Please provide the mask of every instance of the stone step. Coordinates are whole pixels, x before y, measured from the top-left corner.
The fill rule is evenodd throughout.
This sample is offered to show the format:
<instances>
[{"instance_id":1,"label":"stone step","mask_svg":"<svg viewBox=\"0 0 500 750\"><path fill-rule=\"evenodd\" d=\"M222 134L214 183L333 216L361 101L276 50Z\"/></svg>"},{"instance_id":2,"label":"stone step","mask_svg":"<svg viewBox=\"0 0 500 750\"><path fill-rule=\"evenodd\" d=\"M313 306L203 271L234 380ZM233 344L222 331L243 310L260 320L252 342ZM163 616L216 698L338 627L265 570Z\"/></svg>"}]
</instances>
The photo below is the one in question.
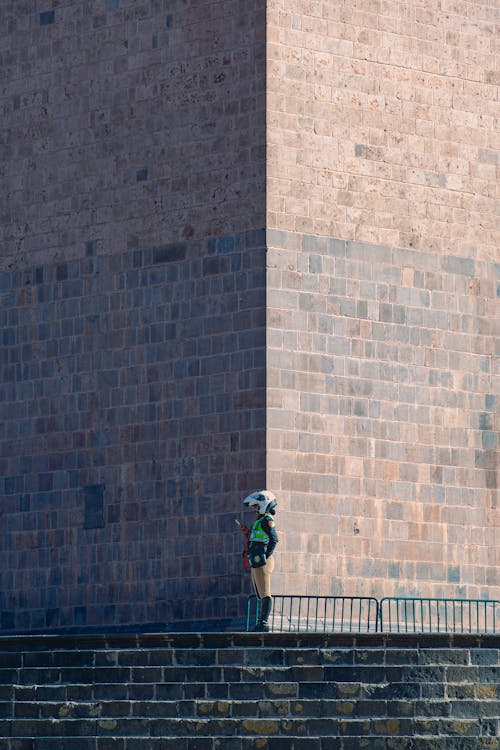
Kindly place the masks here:
<instances>
[{"instance_id":1,"label":"stone step","mask_svg":"<svg viewBox=\"0 0 500 750\"><path fill-rule=\"evenodd\" d=\"M3 701L69 702L118 700L139 701L200 700L286 700L294 699L307 700L385 700L389 701L406 700L418 701L467 700L500 701L500 685L485 683L454 685L409 683L403 684L386 684L378 686L362 685L358 683L274 683L239 683L227 684L207 683L184 685L174 683L153 685L117 684L42 686L13 686L0 691Z\"/></svg>"},{"instance_id":2,"label":"stone step","mask_svg":"<svg viewBox=\"0 0 500 750\"><path fill-rule=\"evenodd\" d=\"M411 738L397 737L365 737L347 736L339 737L303 736L235 737L211 737L200 735L194 738L186 737L170 737L166 738L146 737L119 737L110 735L106 736L66 738L67 737L11 738L0 738L0 750L498 750L498 739L494 737L435 737L416 736Z\"/></svg>"},{"instance_id":3,"label":"stone step","mask_svg":"<svg viewBox=\"0 0 500 750\"><path fill-rule=\"evenodd\" d=\"M151 701L167 701L178 700L237 701L300 700L379 701L428 701L479 700L486 703L500 701L500 685L492 683L465 683L450 685L442 683L384 683L377 685L354 683L316 682L256 682L252 683L238 682L234 683L164 683L143 685L131 683L101 683L82 685L29 686L15 685L0 690L0 701L5 702L54 702Z\"/></svg>"},{"instance_id":4,"label":"stone step","mask_svg":"<svg viewBox=\"0 0 500 750\"><path fill-rule=\"evenodd\" d=\"M377 737L366 739L362 737L281 737L258 738L235 736L231 737L163 738L140 738L136 737L122 738L109 736L105 737L71 738L71 750L415 750L494 750L499 750L496 738L478 737L465 738L461 737L433 738L417 737L412 739ZM41 738L0 739L0 750L68 750L68 738Z\"/></svg>"},{"instance_id":5,"label":"stone step","mask_svg":"<svg viewBox=\"0 0 500 750\"><path fill-rule=\"evenodd\" d=\"M15 652L2 651L0 644L0 665L4 668L70 666L97 666L106 664L151 666L158 665L228 665L233 664L252 665L263 664L281 666L307 664L311 665L326 664L347 664L366 663L367 659L372 663L385 663L385 651L382 647L378 649L328 648L270 648L262 647L211 649L199 648L195 649L170 647L166 648L143 649L59 650L51 651L40 650ZM410 649L398 652L401 657L400 663L408 664L407 659L410 653Z\"/></svg>"},{"instance_id":6,"label":"stone step","mask_svg":"<svg viewBox=\"0 0 500 750\"><path fill-rule=\"evenodd\" d=\"M240 666L249 667L262 665L267 667L306 666L378 666L413 665L430 666L434 663L470 667L470 650L463 648L433 649L425 652L403 647L390 649L382 648L313 648L289 647L273 648L261 647L235 648L229 647L220 649L160 647L151 649L139 648L133 649L57 650L53 651L37 650L15 652L3 650L0 638L0 669L39 668L70 668L117 667L151 667L160 666L183 667L206 666L215 667Z\"/></svg>"},{"instance_id":7,"label":"stone step","mask_svg":"<svg viewBox=\"0 0 500 750\"><path fill-rule=\"evenodd\" d=\"M330 737L347 736L381 737L422 736L490 736L495 721L488 719L440 718L365 717L361 718L331 717L252 717L225 718L143 717L34 719L0 719L0 737L92 737L101 736L136 737L212 737L245 736L255 737L288 736Z\"/></svg>"},{"instance_id":8,"label":"stone step","mask_svg":"<svg viewBox=\"0 0 500 750\"><path fill-rule=\"evenodd\" d=\"M373 684L415 681L422 682L495 682L499 667L489 666L419 665L397 666L358 665L350 666L346 665L254 666L235 665L225 666L107 666L86 667L33 667L0 669L0 685L19 684L44 685L68 683L77 684L124 682L148 683L177 682L181 683L206 682L222 683L243 681L248 682L316 682L320 681L346 682L361 682L365 684Z\"/></svg>"},{"instance_id":9,"label":"stone step","mask_svg":"<svg viewBox=\"0 0 500 750\"><path fill-rule=\"evenodd\" d=\"M0 702L0 717L26 719L35 718L52 718L57 719L139 717L208 718L254 717L263 718L270 716L282 717L321 716L341 717L360 716L382 717L387 716L387 701L359 700L355 701L341 700L280 699L254 700L159 700L137 701L130 700L74 701L17 701L15 705L7 701ZM402 717L408 716L413 709L405 700L392 705L392 712ZM423 716L429 716L428 703L424 702L421 709L419 704L415 704L415 710ZM443 706L440 702L438 710L443 710ZM450 711L450 703L445 707Z\"/></svg>"},{"instance_id":10,"label":"stone step","mask_svg":"<svg viewBox=\"0 0 500 750\"><path fill-rule=\"evenodd\" d=\"M179 634L150 636L94 637L82 645L67 638L47 639L18 639L18 652L14 647L16 639L0 640L0 750L214 750L499 750L500 718L499 638L435 638L422 640L419 636L361 640L355 635L337 638L238 634Z\"/></svg>"},{"instance_id":11,"label":"stone step","mask_svg":"<svg viewBox=\"0 0 500 750\"><path fill-rule=\"evenodd\" d=\"M212 700L152 700L144 701L122 700L80 701L18 701L14 704L7 701L0 701L0 719L99 719L160 717L165 718L268 718L335 717L345 719L365 717L382 719L386 717L403 718L413 717L427 719L437 716L444 718L477 718L478 711L477 700L424 700L412 702L401 700L388 701L362 699L358 698L352 700L344 699L334 700L322 699ZM500 700L483 701L481 709L481 718L495 718L500 716Z\"/></svg>"},{"instance_id":12,"label":"stone step","mask_svg":"<svg viewBox=\"0 0 500 750\"><path fill-rule=\"evenodd\" d=\"M460 683L452 685L441 683L385 683L378 685L351 683L317 682L311 683L284 682L280 683L238 682L234 683L193 683L189 684L175 683L145 684L123 683L102 683L83 685L16 685L0 688L0 699L6 701L66 702L124 700L137 701L204 700L288 700L293 699L308 700L312 699L327 700L360 700L415 701L422 700L435 701L457 699L479 699L483 701L500 701L500 684L488 683Z\"/></svg>"}]
</instances>

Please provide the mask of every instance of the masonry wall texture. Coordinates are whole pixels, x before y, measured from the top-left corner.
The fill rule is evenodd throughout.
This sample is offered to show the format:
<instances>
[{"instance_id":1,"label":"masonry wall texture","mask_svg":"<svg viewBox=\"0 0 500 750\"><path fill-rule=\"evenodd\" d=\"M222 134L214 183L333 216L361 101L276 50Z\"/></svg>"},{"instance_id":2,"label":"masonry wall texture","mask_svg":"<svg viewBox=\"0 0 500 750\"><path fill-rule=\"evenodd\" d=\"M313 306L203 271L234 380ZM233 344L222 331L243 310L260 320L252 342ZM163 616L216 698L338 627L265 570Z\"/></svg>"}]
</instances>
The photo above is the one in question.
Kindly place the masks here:
<instances>
[{"instance_id":1,"label":"masonry wall texture","mask_svg":"<svg viewBox=\"0 0 500 750\"><path fill-rule=\"evenodd\" d=\"M368 1L344 3L285 0L38 0L34 3L7 0L0 9L1 106L0 393L0 625L5 631L203 620L233 622L242 615L249 582L241 576L240 540L233 530L242 495L266 484L280 500L276 590L292 593L500 597L500 554L498 430L498 309L500 262L495 210L498 197L498 41L494 34L495 3Z\"/></svg>"},{"instance_id":2,"label":"masonry wall texture","mask_svg":"<svg viewBox=\"0 0 500 750\"><path fill-rule=\"evenodd\" d=\"M2 241L1 262L4 267L12 262L29 267L49 261L81 258L86 242L95 242L100 253L120 253L130 245L146 248L177 240L223 235L264 226L265 197L265 8L262 0L225 0L220 2L172 0L69 0L25 2L7 0L0 9L2 41L2 178L6 186L1 207Z\"/></svg>"},{"instance_id":3,"label":"masonry wall texture","mask_svg":"<svg viewBox=\"0 0 500 750\"><path fill-rule=\"evenodd\" d=\"M496 425L498 410L498 382L494 361L496 293L493 264L357 242L275 231L268 233L268 343L267 356L268 410L268 482L285 503L287 532L282 549L279 584L287 592L302 591L306 576L308 593L499 598L500 539L498 497L498 451Z\"/></svg>"},{"instance_id":4,"label":"masonry wall texture","mask_svg":"<svg viewBox=\"0 0 500 750\"><path fill-rule=\"evenodd\" d=\"M497 26L499 5L494 1L466 3L459 0L364 0L344 3L292 0L268 0L268 219L270 227L475 259L498 260L498 230L495 201L498 196L498 112L499 56Z\"/></svg>"},{"instance_id":5,"label":"masonry wall texture","mask_svg":"<svg viewBox=\"0 0 500 750\"><path fill-rule=\"evenodd\" d=\"M234 510L249 488L265 484L265 188L265 21L262 2L208 2L109 0L22 3L17 0L1 5L2 120L1 293L1 417L0 596L1 628L25 630L236 618L241 615L248 584L241 576L241 539L234 534Z\"/></svg>"},{"instance_id":6,"label":"masonry wall texture","mask_svg":"<svg viewBox=\"0 0 500 750\"><path fill-rule=\"evenodd\" d=\"M350 634L274 633L263 636L247 633L164 634L27 638L2 638L0 680L0 747L4 750L66 750L69 744L77 750L281 750L495 750L499 749L499 718L500 698L498 637L397 635L362 636Z\"/></svg>"},{"instance_id":7,"label":"masonry wall texture","mask_svg":"<svg viewBox=\"0 0 500 750\"><path fill-rule=\"evenodd\" d=\"M233 237L205 243L182 243L37 267L35 274L3 273L2 422L2 514L0 607L3 628L35 629L54 626L79 626L237 617L242 589L238 540L232 531L235 503L249 487L265 482L264 250L252 247L255 233L248 233L237 246Z\"/></svg>"},{"instance_id":8,"label":"masonry wall texture","mask_svg":"<svg viewBox=\"0 0 500 750\"><path fill-rule=\"evenodd\" d=\"M308 593L347 593L487 597L500 597L500 548L498 418L499 235L498 231L499 59L496 3L362 1L345 3L270 0L268 4L268 273L267 282L268 482L281 498L287 532L282 548L278 588L291 592L307 588Z\"/></svg>"}]
</instances>

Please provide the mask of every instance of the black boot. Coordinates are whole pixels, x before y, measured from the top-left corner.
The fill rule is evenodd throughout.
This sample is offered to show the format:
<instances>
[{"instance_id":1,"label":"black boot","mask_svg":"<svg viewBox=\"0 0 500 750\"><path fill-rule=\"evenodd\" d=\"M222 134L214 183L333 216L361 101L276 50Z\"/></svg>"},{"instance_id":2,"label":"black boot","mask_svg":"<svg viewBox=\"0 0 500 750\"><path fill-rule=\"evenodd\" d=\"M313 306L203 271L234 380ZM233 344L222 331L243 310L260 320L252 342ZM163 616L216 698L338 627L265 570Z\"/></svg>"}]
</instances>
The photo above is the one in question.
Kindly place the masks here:
<instances>
[{"instance_id":1,"label":"black boot","mask_svg":"<svg viewBox=\"0 0 500 750\"><path fill-rule=\"evenodd\" d=\"M261 612L260 617L254 630L256 632L269 632L269 628L268 621L272 606L272 597L264 597L261 602Z\"/></svg>"}]
</instances>

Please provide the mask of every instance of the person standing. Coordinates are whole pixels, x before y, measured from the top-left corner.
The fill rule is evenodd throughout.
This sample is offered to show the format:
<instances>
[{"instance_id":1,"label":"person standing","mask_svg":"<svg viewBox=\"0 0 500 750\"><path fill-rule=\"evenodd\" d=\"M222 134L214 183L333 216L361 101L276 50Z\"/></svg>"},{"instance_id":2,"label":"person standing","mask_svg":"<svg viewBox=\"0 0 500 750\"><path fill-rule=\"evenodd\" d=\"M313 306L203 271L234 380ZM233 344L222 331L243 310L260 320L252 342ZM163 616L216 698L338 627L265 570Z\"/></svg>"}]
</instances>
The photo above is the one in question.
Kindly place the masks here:
<instances>
[{"instance_id":1,"label":"person standing","mask_svg":"<svg viewBox=\"0 0 500 750\"><path fill-rule=\"evenodd\" d=\"M261 490L248 495L243 501L244 505L255 510L257 517L250 529L237 520L236 522L241 530L248 537L247 556L251 569L252 582L256 595L261 602L260 617L254 630L258 631L269 632L268 620L272 609L271 578L274 566L273 552L279 540L273 518L276 512L277 503L274 494L266 490Z\"/></svg>"}]
</instances>

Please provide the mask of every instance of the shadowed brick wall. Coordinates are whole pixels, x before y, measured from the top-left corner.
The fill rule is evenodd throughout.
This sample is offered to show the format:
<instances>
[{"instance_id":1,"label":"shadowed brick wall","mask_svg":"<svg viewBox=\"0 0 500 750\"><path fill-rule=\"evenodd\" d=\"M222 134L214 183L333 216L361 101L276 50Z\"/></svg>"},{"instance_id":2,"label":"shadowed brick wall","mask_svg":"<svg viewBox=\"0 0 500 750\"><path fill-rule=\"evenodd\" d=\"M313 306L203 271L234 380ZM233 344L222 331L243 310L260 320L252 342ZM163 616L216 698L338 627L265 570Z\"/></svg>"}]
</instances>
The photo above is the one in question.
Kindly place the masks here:
<instances>
[{"instance_id":1,"label":"shadowed brick wall","mask_svg":"<svg viewBox=\"0 0 500 750\"><path fill-rule=\"evenodd\" d=\"M265 150L265 17L262 0L213 2L174 0L68 0L27 3L10 0L0 7L1 59L1 284L0 611L4 630L229 618L243 613L240 544L232 518L243 494L265 482L265 259Z\"/></svg>"},{"instance_id":2,"label":"shadowed brick wall","mask_svg":"<svg viewBox=\"0 0 500 750\"><path fill-rule=\"evenodd\" d=\"M224 235L264 226L265 136L265 12L263 0L191 0L72 0L24 2L5 0L0 9L2 84L0 91L2 111L2 170L3 196L0 212L2 246L0 261L3 267L31 267L46 262L81 258L85 242L98 242L103 253L121 253L130 246L145 248L179 240Z\"/></svg>"},{"instance_id":3,"label":"shadowed brick wall","mask_svg":"<svg viewBox=\"0 0 500 750\"><path fill-rule=\"evenodd\" d=\"M261 231L205 242L189 242L99 257L90 251L85 259L37 267L34 272L2 273L2 422L0 426L2 490L0 553L0 607L3 628L25 629L238 617L241 613L243 585L239 557L240 540L233 532L233 516L246 489L264 483L265 451L264 251Z\"/></svg>"}]
</instances>

